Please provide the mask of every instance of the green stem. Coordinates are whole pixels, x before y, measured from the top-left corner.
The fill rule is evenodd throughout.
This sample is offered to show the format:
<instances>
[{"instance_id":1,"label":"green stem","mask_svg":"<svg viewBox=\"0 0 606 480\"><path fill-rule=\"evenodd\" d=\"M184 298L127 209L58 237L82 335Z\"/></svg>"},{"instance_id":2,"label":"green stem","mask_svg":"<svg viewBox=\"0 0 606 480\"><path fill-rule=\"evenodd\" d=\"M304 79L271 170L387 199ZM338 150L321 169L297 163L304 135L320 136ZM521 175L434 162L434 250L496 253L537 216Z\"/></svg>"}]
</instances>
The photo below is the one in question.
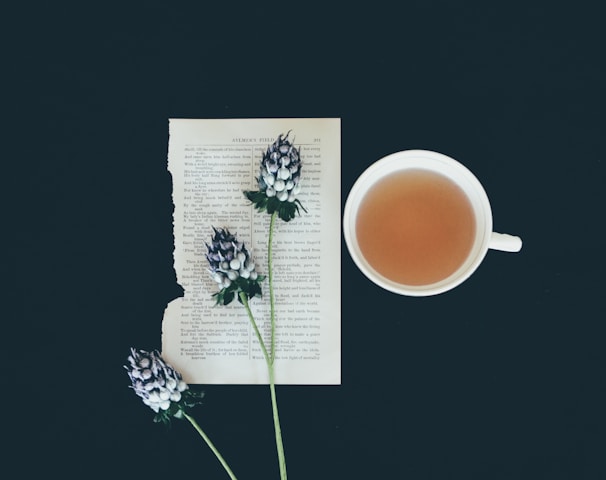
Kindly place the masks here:
<instances>
[{"instance_id":1,"label":"green stem","mask_svg":"<svg viewBox=\"0 0 606 480\"><path fill-rule=\"evenodd\" d=\"M268 245L268 275L270 303L271 337L271 345L270 349L271 355L271 361L268 362L268 366L272 407L277 450L281 480L287 480L286 464L283 444L279 417L276 394L274 371L274 363L276 355L275 340L275 328L276 324L275 311L275 300L273 282L273 233L277 211L274 211L271 216L269 228Z\"/></svg>"},{"instance_id":2,"label":"green stem","mask_svg":"<svg viewBox=\"0 0 606 480\"><path fill-rule=\"evenodd\" d=\"M240 298L247 312L250 321L259 343L268 366L268 368L271 363L270 358L266 348L265 343L261 335L256 323L248 302L248 298L245 292L240 291L239 295L239 299Z\"/></svg>"},{"instance_id":3,"label":"green stem","mask_svg":"<svg viewBox=\"0 0 606 480\"><path fill-rule=\"evenodd\" d=\"M270 306L271 334L270 352L268 353L255 321L249 305L247 296L244 292L240 292L239 296L248 313L249 319L254 330L264 355L268 369L271 400L277 451L279 466L281 480L287 480L286 464L281 429L278 410L275 383L274 367L275 355L275 299L273 285L273 263L272 259L273 255L273 232L277 212L274 212L271 216L269 229L268 252L268 271Z\"/></svg>"},{"instance_id":4,"label":"green stem","mask_svg":"<svg viewBox=\"0 0 606 480\"><path fill-rule=\"evenodd\" d=\"M228 465L222 456L211 441L210 439L202 429L197 423L195 419L186 413L183 414L190 422L197 431L202 437L213 452L224 468L232 480L237 480L237 478Z\"/></svg>"},{"instance_id":5,"label":"green stem","mask_svg":"<svg viewBox=\"0 0 606 480\"><path fill-rule=\"evenodd\" d=\"M287 478L285 457L281 431L275 387L274 367L266 348L249 305L247 296L244 292L240 292L239 296L247 312L250 321L258 340L264 356L268 370L271 398L272 409L277 450L280 472L280 476L281 480L286 480Z\"/></svg>"},{"instance_id":6,"label":"green stem","mask_svg":"<svg viewBox=\"0 0 606 480\"><path fill-rule=\"evenodd\" d=\"M281 480L286 480L287 478L286 463L281 430L276 395L274 375L274 367L272 363L268 365L270 380L270 387L272 407L273 416L277 451L279 463L280 475Z\"/></svg>"},{"instance_id":7,"label":"green stem","mask_svg":"<svg viewBox=\"0 0 606 480\"><path fill-rule=\"evenodd\" d=\"M275 300L273 284L273 233L276 215L278 214L275 210L271 216L269 228L268 245L268 279L269 285L270 307L271 329L271 342L270 349L272 366L275 359Z\"/></svg>"}]
</instances>

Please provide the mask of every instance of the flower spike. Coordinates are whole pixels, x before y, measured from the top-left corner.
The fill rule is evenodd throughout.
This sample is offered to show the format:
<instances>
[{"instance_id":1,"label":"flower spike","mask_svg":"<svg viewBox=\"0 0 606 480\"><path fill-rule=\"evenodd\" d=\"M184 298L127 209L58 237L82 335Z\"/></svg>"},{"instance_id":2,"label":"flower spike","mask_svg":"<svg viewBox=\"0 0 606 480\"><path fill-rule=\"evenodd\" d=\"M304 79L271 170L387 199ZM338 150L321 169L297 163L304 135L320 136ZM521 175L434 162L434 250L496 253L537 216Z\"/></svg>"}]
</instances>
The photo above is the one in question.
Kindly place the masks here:
<instances>
[{"instance_id":1,"label":"flower spike","mask_svg":"<svg viewBox=\"0 0 606 480\"><path fill-rule=\"evenodd\" d=\"M300 180L301 174L301 162L299 150L288 140L289 132L285 136L280 134L274 143L268 147L261 161L260 168L260 174L257 179L259 191L244 191L245 195L259 211L266 211L271 214L277 212L279 217L287 222L294 218L299 211L299 207L306 211L298 199L296 198L301 188Z\"/></svg>"},{"instance_id":2,"label":"flower spike","mask_svg":"<svg viewBox=\"0 0 606 480\"><path fill-rule=\"evenodd\" d=\"M169 423L171 417L182 418L189 408L201 403L204 393L191 391L179 372L163 360L160 354L156 350L149 352L131 348L131 353L128 357L128 364L124 366L131 380L133 389L138 396L142 398L144 404L150 407L156 414L154 421L158 422Z\"/></svg>"},{"instance_id":3,"label":"flower spike","mask_svg":"<svg viewBox=\"0 0 606 480\"><path fill-rule=\"evenodd\" d=\"M209 272L211 276L220 287L220 291L214 294L217 304L228 305L240 292L244 292L249 298L262 294L260 283L265 277L257 274L255 263L245 245L226 229L213 227L214 234L210 244L206 243L207 249L206 257L209 263Z\"/></svg>"}]
</instances>

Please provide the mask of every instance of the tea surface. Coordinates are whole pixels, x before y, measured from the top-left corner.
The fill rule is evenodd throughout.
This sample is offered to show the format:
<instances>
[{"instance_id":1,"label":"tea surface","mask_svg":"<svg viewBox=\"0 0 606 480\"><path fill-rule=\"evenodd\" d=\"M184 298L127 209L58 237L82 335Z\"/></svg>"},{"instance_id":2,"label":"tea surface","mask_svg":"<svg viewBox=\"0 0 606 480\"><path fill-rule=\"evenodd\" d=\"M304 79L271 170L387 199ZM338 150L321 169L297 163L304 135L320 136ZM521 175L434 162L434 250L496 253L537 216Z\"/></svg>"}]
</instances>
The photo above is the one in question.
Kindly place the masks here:
<instances>
[{"instance_id":1,"label":"tea surface","mask_svg":"<svg viewBox=\"0 0 606 480\"><path fill-rule=\"evenodd\" d=\"M445 176L427 170L409 169L396 172L382 179L371 188L362 201L356 219L356 234L359 246L365 258L375 270L388 279L405 285L425 285L440 281L456 271L468 256L474 241L476 225L471 203L461 188Z\"/></svg>"}]
</instances>

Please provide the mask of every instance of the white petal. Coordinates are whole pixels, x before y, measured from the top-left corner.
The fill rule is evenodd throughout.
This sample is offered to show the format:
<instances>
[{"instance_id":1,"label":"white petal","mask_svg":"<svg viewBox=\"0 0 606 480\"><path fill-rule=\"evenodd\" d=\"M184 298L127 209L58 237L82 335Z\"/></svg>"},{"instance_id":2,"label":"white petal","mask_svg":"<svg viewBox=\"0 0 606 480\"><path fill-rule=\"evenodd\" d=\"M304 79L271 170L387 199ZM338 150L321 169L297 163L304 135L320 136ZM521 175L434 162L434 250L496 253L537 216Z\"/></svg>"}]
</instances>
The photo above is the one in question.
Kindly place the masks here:
<instances>
[{"instance_id":1,"label":"white petal","mask_svg":"<svg viewBox=\"0 0 606 480\"><path fill-rule=\"evenodd\" d=\"M160 401L160 397L158 393L159 392L154 391L149 393L148 399L150 403L157 403Z\"/></svg>"},{"instance_id":2,"label":"white petal","mask_svg":"<svg viewBox=\"0 0 606 480\"><path fill-rule=\"evenodd\" d=\"M285 184L284 180L280 179L277 179L274 185L274 190L275 188L276 192L280 192L283 190L284 190L286 184Z\"/></svg>"},{"instance_id":3,"label":"white petal","mask_svg":"<svg viewBox=\"0 0 606 480\"><path fill-rule=\"evenodd\" d=\"M267 196L268 197L272 197L276 195L276 192L274 188L268 187L265 192Z\"/></svg>"},{"instance_id":4,"label":"white petal","mask_svg":"<svg viewBox=\"0 0 606 480\"><path fill-rule=\"evenodd\" d=\"M243 267L240 271L240 276L245 279L249 278L250 274L250 272L244 268Z\"/></svg>"},{"instance_id":5,"label":"white petal","mask_svg":"<svg viewBox=\"0 0 606 480\"><path fill-rule=\"evenodd\" d=\"M251 271L250 274L250 279L252 280L256 280L258 276L256 271Z\"/></svg>"},{"instance_id":6,"label":"white petal","mask_svg":"<svg viewBox=\"0 0 606 480\"><path fill-rule=\"evenodd\" d=\"M285 201L288 197L288 192L285 190L282 191L277 194L277 196L278 200L283 201Z\"/></svg>"},{"instance_id":7,"label":"white petal","mask_svg":"<svg viewBox=\"0 0 606 480\"><path fill-rule=\"evenodd\" d=\"M268 186L272 186L274 184L275 178L273 175L269 174L265 176L263 176L263 179Z\"/></svg>"},{"instance_id":8,"label":"white petal","mask_svg":"<svg viewBox=\"0 0 606 480\"><path fill-rule=\"evenodd\" d=\"M234 271L235 270L231 270L227 272L227 275L228 279L232 281L237 279L238 277L238 272Z\"/></svg>"},{"instance_id":9,"label":"white petal","mask_svg":"<svg viewBox=\"0 0 606 480\"><path fill-rule=\"evenodd\" d=\"M170 402L171 401L167 400L160 403L160 408L163 410L167 410L170 406Z\"/></svg>"},{"instance_id":10,"label":"white petal","mask_svg":"<svg viewBox=\"0 0 606 480\"><path fill-rule=\"evenodd\" d=\"M239 270L241 263L237 258L233 258L229 264L229 267L234 270Z\"/></svg>"},{"instance_id":11,"label":"white petal","mask_svg":"<svg viewBox=\"0 0 606 480\"><path fill-rule=\"evenodd\" d=\"M283 167L278 170L278 178L280 178L284 180L287 180L290 176L291 175L289 169L284 167Z\"/></svg>"}]
</instances>

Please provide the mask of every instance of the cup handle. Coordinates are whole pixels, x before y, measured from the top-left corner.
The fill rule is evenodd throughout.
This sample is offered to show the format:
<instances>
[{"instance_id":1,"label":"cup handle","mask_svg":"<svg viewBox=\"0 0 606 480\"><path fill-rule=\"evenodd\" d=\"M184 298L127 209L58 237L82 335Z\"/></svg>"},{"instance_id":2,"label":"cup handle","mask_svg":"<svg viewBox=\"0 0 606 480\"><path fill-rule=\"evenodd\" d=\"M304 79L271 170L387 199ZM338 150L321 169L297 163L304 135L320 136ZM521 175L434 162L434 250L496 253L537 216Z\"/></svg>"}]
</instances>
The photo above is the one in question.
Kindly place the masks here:
<instances>
[{"instance_id":1,"label":"cup handle","mask_svg":"<svg viewBox=\"0 0 606 480\"><path fill-rule=\"evenodd\" d=\"M507 234L492 232L488 247L491 249L507 252L519 252L522 247L522 241L520 237Z\"/></svg>"}]
</instances>

